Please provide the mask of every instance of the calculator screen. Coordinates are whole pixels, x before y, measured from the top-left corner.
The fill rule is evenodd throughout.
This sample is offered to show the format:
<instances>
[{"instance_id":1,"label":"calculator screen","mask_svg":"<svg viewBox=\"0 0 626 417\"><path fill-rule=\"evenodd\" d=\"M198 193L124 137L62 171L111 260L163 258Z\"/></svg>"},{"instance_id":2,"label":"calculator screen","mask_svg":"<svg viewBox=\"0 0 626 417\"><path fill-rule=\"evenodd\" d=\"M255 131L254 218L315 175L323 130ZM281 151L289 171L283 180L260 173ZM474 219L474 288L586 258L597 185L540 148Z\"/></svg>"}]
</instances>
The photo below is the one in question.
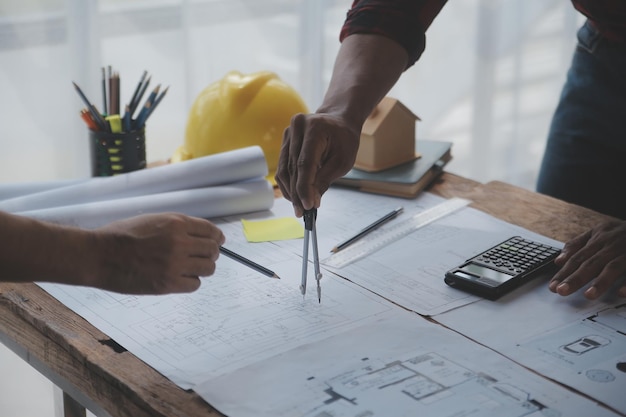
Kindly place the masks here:
<instances>
[{"instance_id":1,"label":"calculator screen","mask_svg":"<svg viewBox=\"0 0 626 417\"><path fill-rule=\"evenodd\" d=\"M472 263L468 263L459 269L466 271L472 275L487 278L494 281L498 283L503 283L507 281L514 276L488 268Z\"/></svg>"}]
</instances>

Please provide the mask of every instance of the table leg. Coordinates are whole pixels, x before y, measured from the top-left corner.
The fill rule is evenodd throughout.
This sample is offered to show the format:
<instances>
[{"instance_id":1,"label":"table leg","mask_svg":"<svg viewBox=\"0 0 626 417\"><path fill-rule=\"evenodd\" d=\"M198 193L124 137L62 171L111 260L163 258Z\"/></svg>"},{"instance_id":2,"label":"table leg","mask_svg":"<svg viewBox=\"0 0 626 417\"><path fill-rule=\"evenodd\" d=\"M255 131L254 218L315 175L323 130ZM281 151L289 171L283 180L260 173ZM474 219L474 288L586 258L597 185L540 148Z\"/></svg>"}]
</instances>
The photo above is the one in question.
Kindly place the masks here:
<instances>
[{"instance_id":1,"label":"table leg","mask_svg":"<svg viewBox=\"0 0 626 417\"><path fill-rule=\"evenodd\" d=\"M63 392L63 417L86 417L86 409L79 403L75 400L67 393Z\"/></svg>"}]
</instances>

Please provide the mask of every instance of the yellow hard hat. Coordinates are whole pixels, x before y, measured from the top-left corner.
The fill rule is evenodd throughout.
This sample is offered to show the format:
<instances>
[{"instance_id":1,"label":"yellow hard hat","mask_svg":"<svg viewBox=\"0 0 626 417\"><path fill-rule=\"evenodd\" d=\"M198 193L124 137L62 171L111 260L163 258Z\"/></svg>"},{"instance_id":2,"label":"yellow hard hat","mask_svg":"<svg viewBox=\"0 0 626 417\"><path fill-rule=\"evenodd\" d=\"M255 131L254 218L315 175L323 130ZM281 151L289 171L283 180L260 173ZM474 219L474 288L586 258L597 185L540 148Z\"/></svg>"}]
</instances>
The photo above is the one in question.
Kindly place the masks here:
<instances>
[{"instance_id":1,"label":"yellow hard hat","mask_svg":"<svg viewBox=\"0 0 626 417\"><path fill-rule=\"evenodd\" d=\"M264 71L245 75L237 71L231 71L220 80L209 85L196 98L191 108L187 121L184 145L177 149L170 160L176 162L250 146L259 145L263 150L267 161L269 174L268 178L273 182L280 151L284 129L289 126L291 118L295 113L308 113L306 105L296 91L284 82L274 72Z\"/></svg>"}]
</instances>

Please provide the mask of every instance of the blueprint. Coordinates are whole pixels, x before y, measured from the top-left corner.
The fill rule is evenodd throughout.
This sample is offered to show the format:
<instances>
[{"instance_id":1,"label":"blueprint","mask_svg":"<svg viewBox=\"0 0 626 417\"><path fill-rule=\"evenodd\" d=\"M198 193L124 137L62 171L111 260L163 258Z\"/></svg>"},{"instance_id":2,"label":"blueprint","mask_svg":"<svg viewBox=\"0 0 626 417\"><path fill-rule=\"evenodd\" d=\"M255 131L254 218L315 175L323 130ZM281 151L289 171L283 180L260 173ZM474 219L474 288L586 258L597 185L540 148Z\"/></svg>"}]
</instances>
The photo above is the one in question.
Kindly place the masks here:
<instances>
[{"instance_id":1,"label":"blueprint","mask_svg":"<svg viewBox=\"0 0 626 417\"><path fill-rule=\"evenodd\" d=\"M168 164L107 177L96 177L83 181L70 182L67 186L45 187L39 191L33 186L33 193L18 196L0 201L0 210L17 213L45 209L135 197L181 190L232 184L267 175L267 164L262 150L258 145L205 156L177 163Z\"/></svg>"},{"instance_id":2,"label":"blueprint","mask_svg":"<svg viewBox=\"0 0 626 417\"><path fill-rule=\"evenodd\" d=\"M516 234L555 245L561 244L467 207L436 221L342 269L323 267L321 303L315 294L312 266L305 297L299 291L302 268L302 239L255 243L246 242L240 221L293 216L291 204L279 198L270 210L212 219L225 232L227 248L275 272L281 279L271 279L227 257L219 257L215 274L202 279L201 288L193 293L158 296L128 296L89 288L40 283L43 288L111 338L184 389L193 389L210 403L230 416L267 415L322 417L351 416L532 416L613 415L594 403L514 363L517 362L563 383L621 411L624 396L601 387L623 387L623 332L623 312L607 300L589 302L579 295L563 298L549 292L545 281L536 280L492 303L446 286L443 272L504 239ZM331 189L325 195L324 207L318 211L317 230L321 258L337 244L391 210L403 205L405 217L438 204L442 199L426 192L411 201ZM556 356L566 350L580 353L574 359L562 360ZM428 321L416 313L429 316L468 338ZM591 355L602 352L605 363Z\"/></svg>"},{"instance_id":3,"label":"blueprint","mask_svg":"<svg viewBox=\"0 0 626 417\"><path fill-rule=\"evenodd\" d=\"M282 279L272 279L226 257L220 257L215 275L203 279L201 288L194 293L159 296L133 296L117 294L96 289L52 284L39 284L47 291L104 332L115 341L182 387L187 389L206 379L261 360L302 344L331 336L356 326L363 322L383 316L395 308L384 300L343 280L327 277L323 279L323 302L319 303L316 296L302 297L299 290L301 263L288 252L266 249L264 256L254 260L276 271ZM235 250L239 247L233 244L228 247Z\"/></svg>"},{"instance_id":4,"label":"blueprint","mask_svg":"<svg viewBox=\"0 0 626 417\"><path fill-rule=\"evenodd\" d=\"M626 378L626 305L614 295L607 295L598 300L591 301L584 298L581 291L568 297L561 297L550 292L542 285L534 283L528 286L528 296L517 299L504 299L497 302L480 301L457 311L451 311L436 317L438 321L459 332L548 377L580 391L626 415L626 398L623 394ZM477 327L476 323L485 323Z\"/></svg>"},{"instance_id":5,"label":"blueprint","mask_svg":"<svg viewBox=\"0 0 626 417\"><path fill-rule=\"evenodd\" d=\"M244 417L267 417L271 416L298 417L390 417L436 416L441 417L472 416L521 417L610 416L615 414L503 358L497 354L435 324L429 323L410 313L400 312L389 320L362 326L335 337L298 348L265 361L208 381L195 388L200 395L226 415ZM333 352L332 357L322 355L322 351Z\"/></svg>"},{"instance_id":6,"label":"blueprint","mask_svg":"<svg viewBox=\"0 0 626 417\"><path fill-rule=\"evenodd\" d=\"M260 177L234 184L188 189L102 201L41 209L17 213L21 215L46 221L91 229L102 226L114 221L147 213L175 212L203 218L262 210L271 208L274 202L273 190L271 184L265 179Z\"/></svg>"},{"instance_id":7,"label":"blueprint","mask_svg":"<svg viewBox=\"0 0 626 417\"><path fill-rule=\"evenodd\" d=\"M485 249L491 247L507 238L517 235L556 246L561 247L561 243L495 218L470 207L465 207L415 231L402 239L393 242L363 259L339 269L323 266L328 270L419 314L431 316L475 302L479 298L449 287L442 281L446 271L470 258ZM395 219L363 239L373 239L386 227L441 203L444 199L429 193L423 193L416 199L408 200L399 198L375 197L357 191L331 188L324 195L324 205L318 212L317 228L320 245L320 256L324 258L330 255L331 248L398 206L402 206L405 210ZM275 242L282 247L289 248L297 254L302 252L300 241ZM285 210L284 205L277 201L273 210ZM526 290L522 287L514 295L523 294ZM287 210L293 212L290 203Z\"/></svg>"},{"instance_id":8,"label":"blueprint","mask_svg":"<svg viewBox=\"0 0 626 417\"><path fill-rule=\"evenodd\" d=\"M587 317L545 333L520 342L510 355L541 373L582 391L625 414L626 412L626 400L623 395L626 384L626 303L605 308Z\"/></svg>"}]
</instances>

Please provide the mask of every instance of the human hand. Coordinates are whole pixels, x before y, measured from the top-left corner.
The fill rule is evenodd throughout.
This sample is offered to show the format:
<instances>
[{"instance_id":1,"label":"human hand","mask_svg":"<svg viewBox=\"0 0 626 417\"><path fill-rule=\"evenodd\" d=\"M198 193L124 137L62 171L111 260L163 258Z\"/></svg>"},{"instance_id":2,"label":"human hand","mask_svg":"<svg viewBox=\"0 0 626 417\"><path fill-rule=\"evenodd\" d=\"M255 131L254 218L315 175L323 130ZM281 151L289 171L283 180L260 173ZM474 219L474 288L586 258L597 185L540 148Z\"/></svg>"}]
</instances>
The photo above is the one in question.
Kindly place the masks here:
<instances>
[{"instance_id":1,"label":"human hand","mask_svg":"<svg viewBox=\"0 0 626 417\"><path fill-rule=\"evenodd\" d=\"M199 289L200 283L199 277L211 275L215 272L215 263L219 255L219 248L225 241L224 235L219 228L207 220L187 216L175 213L148 214L114 222L95 230L95 235L102 255L93 286L117 292L132 294L159 294L189 292Z\"/></svg>"},{"instance_id":2,"label":"human hand","mask_svg":"<svg viewBox=\"0 0 626 417\"><path fill-rule=\"evenodd\" d=\"M332 181L346 174L353 166L359 146L360 134L360 126L356 128L349 125L345 120L340 117L328 114L317 113L313 114L299 114L293 117L290 126L285 130L276 175L276 181L284 197L293 203L295 215L300 218L305 210L319 207L322 195L329 187Z\"/></svg>"},{"instance_id":3,"label":"human hand","mask_svg":"<svg viewBox=\"0 0 626 417\"><path fill-rule=\"evenodd\" d=\"M560 255L555 259L555 263L561 267L549 283L549 290L564 296L572 294L591 281L591 286L584 292L584 296L589 299L596 299L607 291L622 274L626 273L626 221L608 221L582 234L566 243ZM617 290L620 297L626 297L626 282Z\"/></svg>"}]
</instances>

